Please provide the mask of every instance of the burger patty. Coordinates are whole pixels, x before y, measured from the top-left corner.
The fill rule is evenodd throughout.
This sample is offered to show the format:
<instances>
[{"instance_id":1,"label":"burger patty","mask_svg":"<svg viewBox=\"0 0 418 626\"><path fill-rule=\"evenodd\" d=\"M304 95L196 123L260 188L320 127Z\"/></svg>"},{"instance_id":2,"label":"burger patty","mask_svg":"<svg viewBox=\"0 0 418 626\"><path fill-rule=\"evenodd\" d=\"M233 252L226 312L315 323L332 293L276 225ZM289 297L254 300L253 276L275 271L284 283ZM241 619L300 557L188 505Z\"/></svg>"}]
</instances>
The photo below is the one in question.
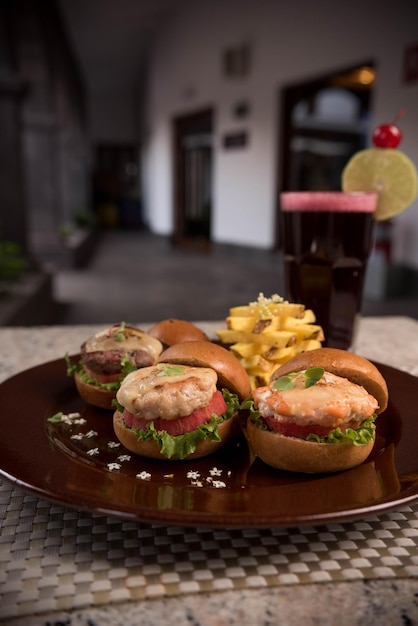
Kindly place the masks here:
<instances>
[{"instance_id":1,"label":"burger patty","mask_svg":"<svg viewBox=\"0 0 418 626\"><path fill-rule=\"evenodd\" d=\"M154 358L147 351L143 349L127 351L120 349L115 349L102 351L86 352L86 344L81 345L81 361L87 368L100 374L112 374L121 372L121 363L126 354L130 361L135 367L140 368L149 366L154 363Z\"/></svg>"},{"instance_id":2,"label":"burger patty","mask_svg":"<svg viewBox=\"0 0 418 626\"><path fill-rule=\"evenodd\" d=\"M280 432L280 427L275 428L275 422L283 424L295 424L301 427L307 427L318 426L329 430L340 427L344 430L348 427L357 428L366 419L375 413L378 408L378 401L362 387L346 379L327 372L313 385L309 387L305 386L303 372L294 378L292 388L280 391L272 384L254 390L254 405L271 429Z\"/></svg>"},{"instance_id":3,"label":"burger patty","mask_svg":"<svg viewBox=\"0 0 418 626\"><path fill-rule=\"evenodd\" d=\"M185 366L178 366L174 368L169 364L160 363L152 367L142 368L130 373L123 381L117 393L117 401L132 414L137 415L150 421L161 417L166 420L176 419L180 416L187 416L197 409L207 406L217 389L217 373L210 368Z\"/></svg>"}]
</instances>

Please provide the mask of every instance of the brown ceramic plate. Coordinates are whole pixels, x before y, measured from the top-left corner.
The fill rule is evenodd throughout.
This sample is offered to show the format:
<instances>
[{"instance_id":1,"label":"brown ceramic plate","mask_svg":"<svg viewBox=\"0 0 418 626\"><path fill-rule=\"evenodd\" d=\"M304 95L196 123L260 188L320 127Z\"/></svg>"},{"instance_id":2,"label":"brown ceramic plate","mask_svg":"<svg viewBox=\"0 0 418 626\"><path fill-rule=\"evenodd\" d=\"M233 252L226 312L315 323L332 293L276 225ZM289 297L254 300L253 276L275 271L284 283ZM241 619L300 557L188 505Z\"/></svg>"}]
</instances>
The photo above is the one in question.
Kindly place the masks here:
<instances>
[{"instance_id":1,"label":"brown ceramic plate","mask_svg":"<svg viewBox=\"0 0 418 626\"><path fill-rule=\"evenodd\" d=\"M273 470L257 459L251 463L245 439L235 441L213 456L191 462L154 461L131 456L121 446L115 447L111 413L88 406L79 398L72 379L67 377L65 361L61 359L19 373L0 385L0 475L20 488L52 501L76 508L138 521L212 527L260 527L289 526L349 520L374 514L411 502L418 496L418 421L415 410L418 404L417 378L387 366L377 364L388 383L390 400L388 409L378 419L376 444L371 457L362 465L352 470L332 475L296 475ZM65 413L80 412L86 422L82 424L53 424L47 419L61 411Z\"/></svg>"}]
</instances>

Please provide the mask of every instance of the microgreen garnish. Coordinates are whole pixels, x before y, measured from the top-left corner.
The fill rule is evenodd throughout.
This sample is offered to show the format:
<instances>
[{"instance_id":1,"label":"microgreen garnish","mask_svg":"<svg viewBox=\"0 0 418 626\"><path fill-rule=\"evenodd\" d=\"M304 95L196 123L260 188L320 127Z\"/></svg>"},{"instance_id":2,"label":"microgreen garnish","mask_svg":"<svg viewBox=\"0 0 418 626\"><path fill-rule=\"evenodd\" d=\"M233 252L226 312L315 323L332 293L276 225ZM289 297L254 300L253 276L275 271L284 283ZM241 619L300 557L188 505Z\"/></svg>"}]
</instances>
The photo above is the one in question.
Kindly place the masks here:
<instances>
[{"instance_id":1,"label":"microgreen garnish","mask_svg":"<svg viewBox=\"0 0 418 626\"><path fill-rule=\"evenodd\" d=\"M62 421L63 413L64 412L58 412L47 420L48 422L53 423L59 423Z\"/></svg>"},{"instance_id":2,"label":"microgreen garnish","mask_svg":"<svg viewBox=\"0 0 418 626\"><path fill-rule=\"evenodd\" d=\"M67 376L72 376L77 372L79 368L79 364L76 362L72 362L67 352L64 357L66 363L67 369Z\"/></svg>"},{"instance_id":3,"label":"microgreen garnish","mask_svg":"<svg viewBox=\"0 0 418 626\"><path fill-rule=\"evenodd\" d=\"M184 368L180 365L178 365L164 364L161 369L158 373L157 376L172 376L179 375L183 373L184 373Z\"/></svg>"},{"instance_id":4,"label":"microgreen garnish","mask_svg":"<svg viewBox=\"0 0 418 626\"><path fill-rule=\"evenodd\" d=\"M273 383L273 387L279 391L285 391L294 388L295 384L294 379L302 374L300 372L294 372L279 378ZM306 370L303 374L305 386L307 388L312 386L320 380L324 374L324 368L320 367L315 367Z\"/></svg>"},{"instance_id":5,"label":"microgreen garnish","mask_svg":"<svg viewBox=\"0 0 418 626\"><path fill-rule=\"evenodd\" d=\"M317 383L322 377L324 374L324 368L320 367L315 367L309 369L305 371L304 376L305 383L305 387L310 387Z\"/></svg>"},{"instance_id":6,"label":"microgreen garnish","mask_svg":"<svg viewBox=\"0 0 418 626\"><path fill-rule=\"evenodd\" d=\"M292 373L290 374L279 378L273 383L273 387L279 391L285 391L293 388L294 386L294 378L300 374L298 373Z\"/></svg>"},{"instance_id":7,"label":"microgreen garnish","mask_svg":"<svg viewBox=\"0 0 418 626\"><path fill-rule=\"evenodd\" d=\"M126 339L125 332L125 326L126 326L125 322L121 322L121 323L118 328L116 333L116 337L117 341L123 341Z\"/></svg>"},{"instance_id":8,"label":"microgreen garnish","mask_svg":"<svg viewBox=\"0 0 418 626\"><path fill-rule=\"evenodd\" d=\"M121 373L123 377L125 377L130 373L138 369L136 365L135 365L131 362L128 354L124 354L121 361Z\"/></svg>"}]
</instances>

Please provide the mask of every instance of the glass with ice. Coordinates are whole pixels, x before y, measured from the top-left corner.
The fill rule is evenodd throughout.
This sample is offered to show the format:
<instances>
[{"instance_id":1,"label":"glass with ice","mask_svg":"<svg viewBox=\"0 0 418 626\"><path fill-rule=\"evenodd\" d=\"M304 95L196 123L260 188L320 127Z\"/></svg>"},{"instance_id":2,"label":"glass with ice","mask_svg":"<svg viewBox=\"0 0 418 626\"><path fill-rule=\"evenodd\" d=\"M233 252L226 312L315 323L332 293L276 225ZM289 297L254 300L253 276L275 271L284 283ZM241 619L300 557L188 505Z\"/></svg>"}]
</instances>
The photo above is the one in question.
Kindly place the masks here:
<instances>
[{"instance_id":1,"label":"glass with ice","mask_svg":"<svg viewBox=\"0 0 418 626\"><path fill-rule=\"evenodd\" d=\"M283 243L285 278L285 296L289 301L303 303L305 307L313 310L325 336L324 346L353 350L357 322L361 309L364 282L367 263L371 249L374 222L373 215L376 209L378 197L376 193L350 192L284 192L280 195L283 221Z\"/></svg>"}]
</instances>

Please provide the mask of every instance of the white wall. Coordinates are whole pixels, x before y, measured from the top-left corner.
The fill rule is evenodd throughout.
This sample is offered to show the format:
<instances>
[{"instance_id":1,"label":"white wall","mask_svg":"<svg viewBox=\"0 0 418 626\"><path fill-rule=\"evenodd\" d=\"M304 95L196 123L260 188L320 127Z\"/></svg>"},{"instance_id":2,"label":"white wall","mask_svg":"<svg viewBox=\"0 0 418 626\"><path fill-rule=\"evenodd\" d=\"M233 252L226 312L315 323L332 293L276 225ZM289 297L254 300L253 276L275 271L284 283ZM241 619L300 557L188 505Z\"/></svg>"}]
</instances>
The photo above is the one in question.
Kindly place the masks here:
<instances>
[{"instance_id":1,"label":"white wall","mask_svg":"<svg viewBox=\"0 0 418 626\"><path fill-rule=\"evenodd\" d=\"M418 85L404 86L401 78L403 53L406 45L418 43L418 2L414 0L352 0L344 4L330 0L294 0L290 1L268 0L193 0L163 31L156 42L151 66L144 152L144 204L150 226L158 234L172 233L172 151L171 124L173 117L212 105L215 112L215 154L213 225L212 237L216 241L270 248L274 241L274 219L278 164L278 94L282 86L311 78L372 59L376 63L378 75L373 104L373 124L390 121L402 107L406 112L401 124L405 136L401 147L418 165ZM394 220L394 260L418 267L418 202ZM224 47L250 41L253 48L252 72L246 80L225 80L221 70L221 53ZM250 141L247 149L226 151L220 145L224 134L238 128L248 130ZM232 106L244 98L251 103L251 115L243 122L239 122L232 116Z\"/></svg>"}]
</instances>

